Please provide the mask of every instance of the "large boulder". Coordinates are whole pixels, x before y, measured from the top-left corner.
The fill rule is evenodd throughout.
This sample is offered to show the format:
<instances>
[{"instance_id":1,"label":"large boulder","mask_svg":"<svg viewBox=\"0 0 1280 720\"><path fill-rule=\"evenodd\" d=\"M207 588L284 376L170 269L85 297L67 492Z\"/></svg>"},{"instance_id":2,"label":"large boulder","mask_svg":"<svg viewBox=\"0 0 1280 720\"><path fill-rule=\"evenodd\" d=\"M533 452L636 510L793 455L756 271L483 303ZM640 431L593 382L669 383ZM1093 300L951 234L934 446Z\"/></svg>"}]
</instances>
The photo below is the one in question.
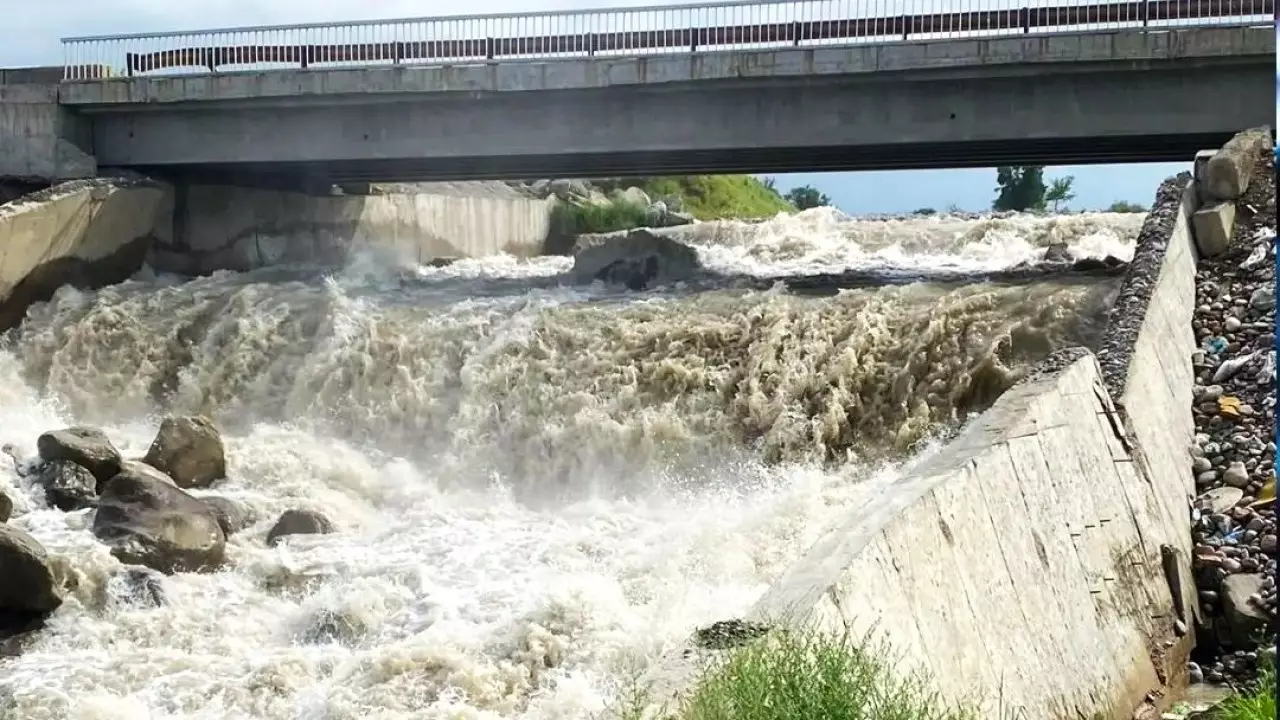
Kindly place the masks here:
<instances>
[{"instance_id":1,"label":"large boulder","mask_svg":"<svg viewBox=\"0 0 1280 720\"><path fill-rule=\"evenodd\" d=\"M40 459L45 462L68 461L75 463L87 469L96 479L99 492L102 485L119 473L121 465L121 455L104 432L95 428L79 426L44 433L37 439L37 448Z\"/></svg>"},{"instance_id":2,"label":"large boulder","mask_svg":"<svg viewBox=\"0 0 1280 720\"><path fill-rule=\"evenodd\" d=\"M12 515L14 504L12 499L5 492L0 492L0 523L4 523L8 521Z\"/></svg>"},{"instance_id":3,"label":"large boulder","mask_svg":"<svg viewBox=\"0 0 1280 720\"><path fill-rule=\"evenodd\" d=\"M587 283L599 280L611 284L621 284L635 291L657 285L687 280L696 274L701 267L696 252L690 247L667 237L645 230L634 230L624 234L598 236L583 244L575 255L572 273L576 282Z\"/></svg>"},{"instance_id":4,"label":"large boulder","mask_svg":"<svg viewBox=\"0 0 1280 720\"><path fill-rule=\"evenodd\" d=\"M283 513L269 532L266 539L267 546L275 546L284 536L300 534L327 534L334 531L334 527L331 521L321 513L315 511L292 509Z\"/></svg>"},{"instance_id":5,"label":"large boulder","mask_svg":"<svg viewBox=\"0 0 1280 720\"><path fill-rule=\"evenodd\" d=\"M149 567L164 573L213 570L224 561L225 537L212 510L203 502L150 473L131 468L120 472L102 488L92 531L121 562Z\"/></svg>"},{"instance_id":6,"label":"large boulder","mask_svg":"<svg viewBox=\"0 0 1280 720\"><path fill-rule=\"evenodd\" d=\"M200 498L213 513L225 536L229 536L241 531L255 522L256 518L248 506L238 501L222 496L210 496Z\"/></svg>"},{"instance_id":7,"label":"large boulder","mask_svg":"<svg viewBox=\"0 0 1280 720\"><path fill-rule=\"evenodd\" d=\"M1262 153L1271 146L1270 132L1268 128L1255 128L1239 133L1223 145L1221 149L1204 163L1200 180L1204 191L1212 198L1223 201L1234 201L1246 192L1255 166Z\"/></svg>"},{"instance_id":8,"label":"large boulder","mask_svg":"<svg viewBox=\"0 0 1280 720\"><path fill-rule=\"evenodd\" d=\"M46 550L24 530L8 524L0 524L0 617L0 636L23 631L62 604L62 586L59 575Z\"/></svg>"},{"instance_id":9,"label":"large boulder","mask_svg":"<svg viewBox=\"0 0 1280 720\"><path fill-rule=\"evenodd\" d=\"M68 512L94 506L97 498L97 480L89 470L79 464L66 460L55 460L45 464L36 476L36 484L43 488L46 501L49 505L63 511Z\"/></svg>"},{"instance_id":10,"label":"large boulder","mask_svg":"<svg viewBox=\"0 0 1280 720\"><path fill-rule=\"evenodd\" d=\"M203 488L226 476L226 465L224 448L220 434L211 421L201 416L165 417L143 461L165 473L181 488Z\"/></svg>"}]
</instances>

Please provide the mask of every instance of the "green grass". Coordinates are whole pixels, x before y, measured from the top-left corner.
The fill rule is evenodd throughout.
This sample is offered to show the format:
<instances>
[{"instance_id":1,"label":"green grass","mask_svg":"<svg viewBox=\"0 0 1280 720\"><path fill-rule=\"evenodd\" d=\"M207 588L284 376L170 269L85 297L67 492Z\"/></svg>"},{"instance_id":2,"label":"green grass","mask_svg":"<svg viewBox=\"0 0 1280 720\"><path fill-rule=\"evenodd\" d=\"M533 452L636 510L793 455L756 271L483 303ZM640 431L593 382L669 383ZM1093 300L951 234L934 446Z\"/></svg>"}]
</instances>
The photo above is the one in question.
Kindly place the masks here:
<instances>
[{"instance_id":1,"label":"green grass","mask_svg":"<svg viewBox=\"0 0 1280 720\"><path fill-rule=\"evenodd\" d=\"M974 720L970 711L950 708L939 699L922 676L902 678L894 673L885 650L868 642L811 631L773 633L729 652L704 667L692 690L673 712L664 708L655 715L643 712L643 693L624 693L623 706L614 716L626 720L654 717L671 720Z\"/></svg>"},{"instance_id":2,"label":"green grass","mask_svg":"<svg viewBox=\"0 0 1280 720\"><path fill-rule=\"evenodd\" d=\"M1268 663L1260 667L1257 683L1254 687L1228 698L1215 709L1214 716L1215 720L1273 720L1277 717L1276 696L1276 677L1274 664Z\"/></svg>"},{"instance_id":3,"label":"green grass","mask_svg":"<svg viewBox=\"0 0 1280 720\"><path fill-rule=\"evenodd\" d=\"M552 212L551 223L553 232L565 235L575 235L583 233L604 233L641 227L645 225L647 208L635 204L622 202L610 203L600 205L590 204L576 205L562 202L556 204Z\"/></svg>"},{"instance_id":4,"label":"green grass","mask_svg":"<svg viewBox=\"0 0 1280 720\"><path fill-rule=\"evenodd\" d=\"M606 188L635 186L643 190L654 200L672 197L680 197L682 211L690 213L699 220L710 220L730 218L748 219L769 218L781 212L794 212L794 208L774 190L755 177L748 175L697 175L693 176L671 176L625 179L602 183Z\"/></svg>"}]
</instances>

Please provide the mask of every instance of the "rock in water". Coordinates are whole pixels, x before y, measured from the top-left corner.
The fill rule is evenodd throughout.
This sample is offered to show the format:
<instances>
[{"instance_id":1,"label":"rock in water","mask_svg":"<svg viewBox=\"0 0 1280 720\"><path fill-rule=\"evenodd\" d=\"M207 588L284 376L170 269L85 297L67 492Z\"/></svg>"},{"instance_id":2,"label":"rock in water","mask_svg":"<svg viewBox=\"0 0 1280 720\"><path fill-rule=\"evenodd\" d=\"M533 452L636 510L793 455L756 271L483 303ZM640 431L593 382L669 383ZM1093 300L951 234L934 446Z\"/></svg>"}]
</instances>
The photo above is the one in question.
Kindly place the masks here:
<instances>
[{"instance_id":1,"label":"rock in water","mask_svg":"<svg viewBox=\"0 0 1280 720\"><path fill-rule=\"evenodd\" d=\"M60 606L62 602L61 585L46 550L25 531L12 525L0 524L0 586L0 636L28 629L30 623L37 621Z\"/></svg>"},{"instance_id":2,"label":"rock in water","mask_svg":"<svg viewBox=\"0 0 1280 720\"><path fill-rule=\"evenodd\" d=\"M226 467L224 447L219 433L210 420L201 416L165 417L144 461L172 478L180 488L203 488L226 476Z\"/></svg>"},{"instance_id":3,"label":"rock in water","mask_svg":"<svg viewBox=\"0 0 1280 720\"><path fill-rule=\"evenodd\" d=\"M78 464L67 460L55 460L45 464L36 477L36 483L44 489L46 502L51 506L63 511L68 512L94 506L97 498L97 480L89 470Z\"/></svg>"},{"instance_id":4,"label":"rock in water","mask_svg":"<svg viewBox=\"0 0 1280 720\"><path fill-rule=\"evenodd\" d=\"M669 238L644 230L636 230L623 235L597 236L575 254L573 272L575 282L588 283L598 280L624 285L634 290L690 279L700 268L696 252L690 247Z\"/></svg>"},{"instance_id":5,"label":"rock in water","mask_svg":"<svg viewBox=\"0 0 1280 720\"><path fill-rule=\"evenodd\" d=\"M1042 261L1049 264L1070 264L1074 259L1070 252L1066 243L1053 243L1046 248Z\"/></svg>"},{"instance_id":6,"label":"rock in water","mask_svg":"<svg viewBox=\"0 0 1280 720\"><path fill-rule=\"evenodd\" d=\"M225 551L225 537L212 510L200 500L152 475L127 469L114 477L103 487L93 525L94 534L111 549L113 555L125 563L146 566L164 573L212 570L222 563Z\"/></svg>"},{"instance_id":7,"label":"rock in water","mask_svg":"<svg viewBox=\"0 0 1280 720\"><path fill-rule=\"evenodd\" d=\"M267 546L275 546L284 536L299 534L327 534L334 531L334 527L331 521L322 514L314 511L292 509L283 513L269 532L266 540Z\"/></svg>"},{"instance_id":8,"label":"rock in water","mask_svg":"<svg viewBox=\"0 0 1280 720\"><path fill-rule=\"evenodd\" d=\"M45 462L62 461L69 461L82 466L92 473L98 484L97 490L101 492L101 486L121 471L121 455L104 433L96 428L84 427L72 427L42 434L37 441L37 447L40 458Z\"/></svg>"},{"instance_id":9,"label":"rock in water","mask_svg":"<svg viewBox=\"0 0 1280 720\"><path fill-rule=\"evenodd\" d=\"M225 536L229 536L242 530L252 524L256 520L245 505L232 499L220 496L210 496L200 498L212 511Z\"/></svg>"},{"instance_id":10,"label":"rock in water","mask_svg":"<svg viewBox=\"0 0 1280 720\"><path fill-rule=\"evenodd\" d=\"M160 607L166 603L163 575L149 568L141 567L128 567L112 575L104 587L104 592L113 601L141 607Z\"/></svg>"},{"instance_id":11,"label":"rock in water","mask_svg":"<svg viewBox=\"0 0 1280 720\"><path fill-rule=\"evenodd\" d=\"M5 493L0 491L0 523L6 523L12 515L13 507L13 500Z\"/></svg>"}]
</instances>

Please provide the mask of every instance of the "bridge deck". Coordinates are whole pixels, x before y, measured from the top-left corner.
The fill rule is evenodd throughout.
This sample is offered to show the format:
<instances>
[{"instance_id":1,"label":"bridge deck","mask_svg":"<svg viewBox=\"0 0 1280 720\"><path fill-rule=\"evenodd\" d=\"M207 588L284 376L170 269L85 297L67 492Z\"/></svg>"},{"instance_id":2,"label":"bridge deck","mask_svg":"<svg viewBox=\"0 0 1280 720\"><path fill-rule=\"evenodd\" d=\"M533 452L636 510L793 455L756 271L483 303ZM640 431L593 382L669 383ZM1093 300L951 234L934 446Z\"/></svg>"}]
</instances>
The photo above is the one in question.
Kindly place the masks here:
<instances>
[{"instance_id":1,"label":"bridge deck","mask_svg":"<svg viewBox=\"0 0 1280 720\"><path fill-rule=\"evenodd\" d=\"M1150 0L1045 6L1032 4L1016 7L981 7L953 11L857 17L852 12L856 0L800 0L796 2L743 3L496 17L425 19L327 26L287 26L63 40L68 56L66 80L100 80L121 71L128 76L289 67L299 68L440 63L510 59L645 55L662 52L817 45L1061 32L1084 28L1221 26L1257 22L1274 14L1274 0ZM701 16L746 8L751 21L720 24L684 20L694 9ZM82 62L84 56L94 56L99 62ZM291 42L263 42L288 37ZM342 42L324 41L335 36Z\"/></svg>"}]
</instances>

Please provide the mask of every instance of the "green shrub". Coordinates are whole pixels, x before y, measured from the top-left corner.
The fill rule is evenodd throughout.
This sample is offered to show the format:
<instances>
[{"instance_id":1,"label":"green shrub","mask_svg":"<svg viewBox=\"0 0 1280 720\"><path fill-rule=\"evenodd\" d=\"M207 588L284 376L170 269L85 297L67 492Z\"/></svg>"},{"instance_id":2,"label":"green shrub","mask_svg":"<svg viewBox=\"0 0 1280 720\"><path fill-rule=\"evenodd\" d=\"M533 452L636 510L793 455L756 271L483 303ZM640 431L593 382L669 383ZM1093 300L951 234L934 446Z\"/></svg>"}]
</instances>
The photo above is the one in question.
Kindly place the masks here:
<instances>
[{"instance_id":1,"label":"green shrub","mask_svg":"<svg viewBox=\"0 0 1280 720\"><path fill-rule=\"evenodd\" d=\"M1148 212L1145 207L1137 203L1133 203L1125 201L1117 201L1107 208L1107 212L1120 213L1137 213Z\"/></svg>"},{"instance_id":2,"label":"green shrub","mask_svg":"<svg viewBox=\"0 0 1280 720\"><path fill-rule=\"evenodd\" d=\"M585 233L604 233L641 227L645 226L647 208L633 203L619 202L600 204L586 204L578 205L560 202L553 208L551 220L552 232L564 235L575 235Z\"/></svg>"},{"instance_id":3,"label":"green shrub","mask_svg":"<svg viewBox=\"0 0 1280 720\"><path fill-rule=\"evenodd\" d=\"M681 211L690 213L698 220L771 218L781 212L791 212L795 209L780 195L764 181L749 175L698 175L694 176L669 176L630 178L602 181L598 183L606 192L614 188L639 187L655 201L678 197Z\"/></svg>"},{"instance_id":4,"label":"green shrub","mask_svg":"<svg viewBox=\"0 0 1280 720\"><path fill-rule=\"evenodd\" d=\"M971 711L948 708L919 676L904 679L894 673L885 648L851 638L812 631L776 631L729 652L705 665L693 688L674 712L664 708L656 717L671 720L974 720ZM622 700L625 704L614 716L628 720L644 717L638 693L631 692Z\"/></svg>"}]
</instances>

